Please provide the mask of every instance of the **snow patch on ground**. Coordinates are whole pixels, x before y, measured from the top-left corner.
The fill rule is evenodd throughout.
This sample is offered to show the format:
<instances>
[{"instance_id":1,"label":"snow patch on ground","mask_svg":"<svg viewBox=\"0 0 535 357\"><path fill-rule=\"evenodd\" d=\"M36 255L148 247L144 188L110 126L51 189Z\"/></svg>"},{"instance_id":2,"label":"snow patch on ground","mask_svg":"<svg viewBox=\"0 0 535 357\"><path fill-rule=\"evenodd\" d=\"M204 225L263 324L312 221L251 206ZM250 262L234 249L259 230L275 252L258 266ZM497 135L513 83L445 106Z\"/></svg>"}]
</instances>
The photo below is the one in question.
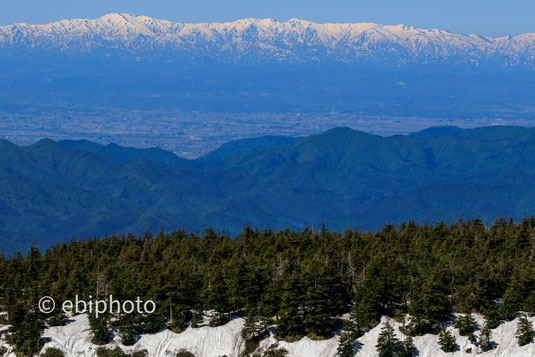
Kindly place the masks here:
<instances>
[{"instance_id":1,"label":"snow patch on ground","mask_svg":"<svg viewBox=\"0 0 535 357\"><path fill-rule=\"evenodd\" d=\"M166 329L154 334L142 335L134 346L123 346L118 339L103 347L110 348L121 347L124 351L129 353L142 350L147 350L149 356L175 356L180 350L192 352L196 356L216 357L225 355L229 357L238 356L240 347L243 343L240 333L244 324L244 319L234 319L225 325L218 327L208 327L190 328L179 334ZM96 356L96 351L99 346L95 345L90 341L91 337L87 315L80 315L72 318L66 326L52 327L46 329L43 336L50 341L43 346L43 351L50 347L55 347L60 349L68 356L91 357Z\"/></svg>"},{"instance_id":2,"label":"snow patch on ground","mask_svg":"<svg viewBox=\"0 0 535 357\"><path fill-rule=\"evenodd\" d=\"M419 357L451 356L451 357L481 355L487 357L493 356L508 357L530 357L535 356L535 342L522 347L518 346L516 336L517 320L503 323L497 328L492 331L492 341L497 344L495 349L484 353L480 353L479 349L469 341L467 337L459 335L457 329L450 327L446 328L451 331L456 338L459 347L457 351L453 353L446 353L441 350L438 344L438 335L429 334L422 336L418 336L414 338L414 343L419 353ZM358 340L362 346L356 356L378 356L375 347L381 328L387 319L383 318L381 324L369 331ZM401 324L394 321L390 321L395 328L397 336L400 340L404 340L405 336L398 330ZM483 318L479 315L473 315L480 327L483 325ZM465 352L469 348L473 348L471 353ZM531 317L530 321L535 322L535 317ZM477 337L480 331L476 331Z\"/></svg>"},{"instance_id":3,"label":"snow patch on ground","mask_svg":"<svg viewBox=\"0 0 535 357\"><path fill-rule=\"evenodd\" d=\"M118 338L104 347L110 348L121 347L124 351L129 353L146 349L151 357L174 357L180 350L192 352L196 357L238 357L243 345L243 340L240 335L245 320L237 317L225 325L218 327L205 326L197 328L190 328L179 334L166 330L153 334L142 335L134 346L123 346ZM516 338L517 320L509 322L505 322L492 331L492 340L496 345L496 349L482 354L475 345L471 344L467 337L460 336L454 327L447 327L456 337L459 348L455 353L445 353L438 347L438 336L429 334L415 337L414 342L420 357L433 357L448 356L453 357L479 355L487 357L528 357L535 356L535 343L519 347ZM45 329L43 336L47 341L42 351L50 347L60 348L68 357L94 357L98 347L90 342L89 324L86 314L70 318L67 326L52 327ZM338 345L338 337L317 341L306 337L296 342L279 341L271 335L261 342L258 351L265 351L271 347L282 348L288 351L288 357L335 357ZM356 356L374 357L378 355L375 347L380 331L387 318L383 318L382 323L370 330L358 340L360 348ZM5 341L8 327L0 325L0 346L10 348ZM399 339L402 340L406 337L398 330L401 324L391 320ZM483 318L478 315L474 316L479 325L483 326ZM469 348L473 348L471 353L465 352ZM14 353L10 353L7 357L15 357ZM530 319L535 325L535 316Z\"/></svg>"},{"instance_id":4,"label":"snow patch on ground","mask_svg":"<svg viewBox=\"0 0 535 357\"><path fill-rule=\"evenodd\" d=\"M277 349L285 349L288 353L287 357L307 356L328 357L332 357L336 356L338 345L338 338L336 337L326 340L312 340L306 337L296 342L291 342L279 341L272 335L261 342L257 352L264 352L270 348L276 346Z\"/></svg>"}]
</instances>

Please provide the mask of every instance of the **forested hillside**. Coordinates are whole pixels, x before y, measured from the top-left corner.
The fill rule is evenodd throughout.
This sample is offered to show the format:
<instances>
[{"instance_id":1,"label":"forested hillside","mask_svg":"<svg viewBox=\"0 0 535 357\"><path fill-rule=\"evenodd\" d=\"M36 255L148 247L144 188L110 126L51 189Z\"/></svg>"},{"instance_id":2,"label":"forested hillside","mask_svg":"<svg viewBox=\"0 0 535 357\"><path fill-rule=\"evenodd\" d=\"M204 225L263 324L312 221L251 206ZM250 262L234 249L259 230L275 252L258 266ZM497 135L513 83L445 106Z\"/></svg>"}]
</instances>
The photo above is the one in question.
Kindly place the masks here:
<instances>
[{"instance_id":1,"label":"forested hillside","mask_svg":"<svg viewBox=\"0 0 535 357\"><path fill-rule=\"evenodd\" d=\"M85 141L61 141L44 140L29 146L17 146L5 140L0 142L0 246L7 252L28 248L32 242L41 247L48 247L55 242L115 232L142 233L146 230L157 231L161 228L194 231L208 227L237 234L246 223L261 228L292 228L317 227L323 223L338 230L357 226L363 229L378 229L386 222L397 224L410 218L420 223L450 222L461 217L493 220L501 216L519 219L534 214L535 205L535 130L516 127L491 127L468 130L447 127L430 129L408 136L381 137L345 128L332 129L322 134L301 138L264 137L229 143L198 160L186 160L164 150L127 148L112 144L105 146Z\"/></svg>"},{"instance_id":2,"label":"forested hillside","mask_svg":"<svg viewBox=\"0 0 535 357\"><path fill-rule=\"evenodd\" d=\"M38 337L45 325L62 325L65 318L58 309L51 315L40 314L36 309L39 298L48 295L59 301L81 297L105 297L111 294L118 300L153 299L157 304L157 312L151 315L89 316L94 343L107 343L114 325L125 345L136 343L136 334L159 331L164 326L176 332L199 325L204 319L203 312L211 311L210 326L224 325L234 316L244 317L245 355L252 352L268 334L267 327L276 325L275 334L281 340L294 341L304 336L322 340L341 333L339 355L346 356L359 346L352 344L370 327L376 326L381 316L391 316L399 322L401 331L408 336L441 333L444 352L452 342L441 331L439 323L451 320L461 335L474 336L473 349L495 348L476 338L475 322L465 314L477 311L485 316L489 337L502 320L513 320L519 312L535 313L535 219L526 219L517 224L507 220L499 220L488 226L478 220L422 226L412 223L403 224L397 229L389 224L376 233L348 230L341 233L330 232L325 226L316 231L306 230L260 231L247 227L234 239L207 229L201 236L181 231L136 237L127 235L59 244L44 253L33 247L27 254L0 259L0 309L8 314L3 324L11 324L9 339L19 352L28 354L41 348ZM534 333L527 323L523 341L519 336L519 343L530 343ZM350 313L348 320L342 321L343 313ZM477 336L481 336L484 326L480 325ZM453 312L462 314L454 319Z\"/></svg>"}]
</instances>

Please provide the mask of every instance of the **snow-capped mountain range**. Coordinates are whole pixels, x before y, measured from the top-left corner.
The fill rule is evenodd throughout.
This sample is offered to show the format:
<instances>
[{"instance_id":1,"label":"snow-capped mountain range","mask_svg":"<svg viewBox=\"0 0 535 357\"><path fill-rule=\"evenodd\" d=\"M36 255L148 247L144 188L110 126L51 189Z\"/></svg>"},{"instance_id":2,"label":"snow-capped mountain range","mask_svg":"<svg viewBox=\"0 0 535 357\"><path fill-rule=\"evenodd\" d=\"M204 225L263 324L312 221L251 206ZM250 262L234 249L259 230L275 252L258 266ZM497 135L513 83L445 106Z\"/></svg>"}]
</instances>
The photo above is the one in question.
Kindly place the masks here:
<instances>
[{"instance_id":1,"label":"snow-capped mountain range","mask_svg":"<svg viewBox=\"0 0 535 357\"><path fill-rule=\"evenodd\" d=\"M32 25L20 23L0 27L0 50L5 54L61 51L65 54L88 54L109 55L117 53L193 59L203 57L229 62L251 61L256 62L290 62L294 63L331 61L354 63L362 61L399 63L495 63L505 66L513 65L535 68L535 33L495 38L472 34L461 34L435 29L421 29L403 25L389 26L370 23L338 23L320 24L297 19L281 22L270 19L243 19L227 23L178 23L141 16L113 13L94 20L84 19L64 20L44 25Z\"/></svg>"}]
</instances>

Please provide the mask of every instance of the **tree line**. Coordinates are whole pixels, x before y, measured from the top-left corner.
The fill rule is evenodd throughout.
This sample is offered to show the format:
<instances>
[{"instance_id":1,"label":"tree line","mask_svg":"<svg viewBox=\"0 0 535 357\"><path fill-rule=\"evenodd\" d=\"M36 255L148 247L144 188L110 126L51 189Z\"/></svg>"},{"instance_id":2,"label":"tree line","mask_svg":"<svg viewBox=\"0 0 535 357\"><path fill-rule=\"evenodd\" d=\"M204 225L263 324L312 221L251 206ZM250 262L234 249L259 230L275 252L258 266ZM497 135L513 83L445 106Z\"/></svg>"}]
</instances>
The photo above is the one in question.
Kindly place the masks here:
<instances>
[{"instance_id":1,"label":"tree line","mask_svg":"<svg viewBox=\"0 0 535 357\"><path fill-rule=\"evenodd\" d=\"M103 344L109 341L111 328L116 325L124 344L134 344L138 334L168 328L177 332L200 325L206 312L210 311L210 325L226 324L233 316L245 317L246 323L242 334L246 340L246 353L252 352L273 324L278 338L290 341L306 336L318 339L327 338L342 330L340 355L350 351L363 331L378 324L382 315L404 321L403 332L409 336L442 332L439 322L449 320L453 311L467 315L473 312L483 313L492 328L502 320L512 320L520 312L535 312L535 218L526 218L519 223L500 218L488 226L479 220L460 220L451 224L420 225L409 221L397 227L388 224L378 232L360 232L357 228L335 233L324 227L318 230L258 230L247 226L236 238L210 229L200 233L177 232L153 234L109 236L59 244L43 252L33 246L27 254L0 257L0 311L5 312L0 323L11 324L9 339L21 355L31 355L42 347L40 335L45 326L65 324L65 316L58 307L52 314L42 314L36 307L41 296L51 296L57 301L74 300L75 296L112 297L119 300L154 300L157 306L155 314L89 315L94 343ZM350 320L341 320L343 313L349 313Z\"/></svg>"}]
</instances>

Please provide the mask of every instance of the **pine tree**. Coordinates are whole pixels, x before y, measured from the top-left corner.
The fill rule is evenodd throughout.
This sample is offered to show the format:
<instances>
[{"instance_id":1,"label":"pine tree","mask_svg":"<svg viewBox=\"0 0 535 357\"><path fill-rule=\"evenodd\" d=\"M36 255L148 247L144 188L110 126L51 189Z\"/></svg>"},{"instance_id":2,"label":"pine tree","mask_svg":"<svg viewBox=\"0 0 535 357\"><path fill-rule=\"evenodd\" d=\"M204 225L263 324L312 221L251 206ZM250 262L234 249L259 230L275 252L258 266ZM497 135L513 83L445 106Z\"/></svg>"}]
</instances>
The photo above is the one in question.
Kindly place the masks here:
<instances>
[{"instance_id":1,"label":"pine tree","mask_svg":"<svg viewBox=\"0 0 535 357\"><path fill-rule=\"evenodd\" d=\"M206 303L209 307L214 309L217 315L210 322L210 326L219 326L228 322L231 305L225 277L220 268L211 270L208 280L208 285L206 291Z\"/></svg>"},{"instance_id":2,"label":"pine tree","mask_svg":"<svg viewBox=\"0 0 535 357\"><path fill-rule=\"evenodd\" d=\"M500 325L501 321L500 316L498 309L495 305L492 306L484 310L485 314L485 322L491 330L496 328Z\"/></svg>"},{"instance_id":3,"label":"pine tree","mask_svg":"<svg viewBox=\"0 0 535 357\"><path fill-rule=\"evenodd\" d=\"M39 356L42 357L65 357L65 354L61 350L57 348L49 347ZM0 356L2 356L1 353Z\"/></svg>"},{"instance_id":4,"label":"pine tree","mask_svg":"<svg viewBox=\"0 0 535 357\"><path fill-rule=\"evenodd\" d=\"M365 285L358 287L355 295L353 307L351 311L351 316L358 329L363 329L369 327L376 322L377 318L378 312L375 305L376 303L376 296L374 292Z\"/></svg>"},{"instance_id":5,"label":"pine tree","mask_svg":"<svg viewBox=\"0 0 535 357\"><path fill-rule=\"evenodd\" d=\"M256 316L251 313L246 318L245 322L244 327L241 332L241 335L244 340L258 339L263 335L267 333L267 329L269 326L269 321L260 316Z\"/></svg>"},{"instance_id":6,"label":"pine tree","mask_svg":"<svg viewBox=\"0 0 535 357\"><path fill-rule=\"evenodd\" d=\"M481 328L480 334L478 340L478 344L482 352L486 352L490 350L494 347L491 340L492 332L489 321L485 319L485 322L482 329Z\"/></svg>"},{"instance_id":7,"label":"pine tree","mask_svg":"<svg viewBox=\"0 0 535 357\"><path fill-rule=\"evenodd\" d=\"M400 350L398 353L398 357L413 357L417 350L414 344L414 341L412 337L409 336L401 343Z\"/></svg>"},{"instance_id":8,"label":"pine tree","mask_svg":"<svg viewBox=\"0 0 535 357\"><path fill-rule=\"evenodd\" d=\"M419 336L424 335L427 333L433 332L433 326L430 321L424 318L420 315L415 316L411 316L409 321L405 328L408 334Z\"/></svg>"},{"instance_id":9,"label":"pine tree","mask_svg":"<svg viewBox=\"0 0 535 357\"><path fill-rule=\"evenodd\" d=\"M326 337L331 334L334 328L334 321L333 316L336 316L340 303L337 298L339 289L338 280L334 278L334 273L319 263L310 268L305 280L308 284L307 291L305 297L305 310L304 319L307 333L311 333L317 336Z\"/></svg>"},{"instance_id":10,"label":"pine tree","mask_svg":"<svg viewBox=\"0 0 535 357\"><path fill-rule=\"evenodd\" d=\"M241 332L241 336L245 342L245 347L241 354L243 356L248 356L252 354L256 349L258 347L259 343L268 333L269 322L264 319L263 317L254 315L251 312L247 317L243 328Z\"/></svg>"},{"instance_id":11,"label":"pine tree","mask_svg":"<svg viewBox=\"0 0 535 357\"><path fill-rule=\"evenodd\" d=\"M503 297L503 302L500 307L500 312L503 317L509 321L513 320L522 308L522 305L525 299L524 289L525 289L519 278L515 276L512 279L507 288Z\"/></svg>"},{"instance_id":12,"label":"pine tree","mask_svg":"<svg viewBox=\"0 0 535 357\"><path fill-rule=\"evenodd\" d=\"M169 326L172 331L176 333L180 333L184 331L188 326L188 323L192 320L193 316L193 315L192 311L188 309L183 309L185 310L179 310L172 314L172 318L169 322Z\"/></svg>"},{"instance_id":13,"label":"pine tree","mask_svg":"<svg viewBox=\"0 0 535 357\"><path fill-rule=\"evenodd\" d=\"M122 342L126 346L130 346L136 343L136 338L135 334L136 332L135 319L135 314L125 314L121 316L120 321L118 332Z\"/></svg>"},{"instance_id":14,"label":"pine tree","mask_svg":"<svg viewBox=\"0 0 535 357\"><path fill-rule=\"evenodd\" d=\"M359 326L354 315L352 310L349 320L344 321L343 328L339 339L339 343L337 351L337 356L342 357L351 357L354 355L357 343L357 339L363 335L363 331L357 326Z\"/></svg>"},{"instance_id":15,"label":"pine tree","mask_svg":"<svg viewBox=\"0 0 535 357\"><path fill-rule=\"evenodd\" d=\"M304 332L303 314L301 308L303 304L303 295L302 282L298 275L294 273L287 278L283 283L281 307L278 314L279 318L277 322L277 327L276 332L278 336L285 338L297 338L303 336Z\"/></svg>"},{"instance_id":16,"label":"pine tree","mask_svg":"<svg viewBox=\"0 0 535 357\"><path fill-rule=\"evenodd\" d=\"M456 348L456 340L454 336L450 331L445 328L442 328L439 334L438 344L440 345L442 350L445 352L454 352Z\"/></svg>"},{"instance_id":17,"label":"pine tree","mask_svg":"<svg viewBox=\"0 0 535 357\"><path fill-rule=\"evenodd\" d=\"M137 315L137 322L138 326L136 330L139 333L155 333L160 331L164 327L167 320L165 314L158 310L151 314Z\"/></svg>"},{"instance_id":18,"label":"pine tree","mask_svg":"<svg viewBox=\"0 0 535 357\"><path fill-rule=\"evenodd\" d=\"M94 344L101 345L108 343L110 340L110 332L108 326L108 319L106 315L100 314L97 318L96 314L89 314L88 319L89 317L89 322L90 328L92 335L92 340L91 340Z\"/></svg>"},{"instance_id":19,"label":"pine tree","mask_svg":"<svg viewBox=\"0 0 535 357\"><path fill-rule=\"evenodd\" d=\"M413 326L419 330L416 334L424 334L430 332L430 329L438 325L439 322L448 320L451 312L451 302L445 284L440 280L445 280L442 272L438 271L435 275L431 274L425 278L424 284L414 283L411 295L411 300L408 311L412 321L419 326Z\"/></svg>"},{"instance_id":20,"label":"pine tree","mask_svg":"<svg viewBox=\"0 0 535 357\"><path fill-rule=\"evenodd\" d=\"M523 346L531 343L535 335L532 323L528 319L523 313L518 322L516 335L519 345Z\"/></svg>"},{"instance_id":21,"label":"pine tree","mask_svg":"<svg viewBox=\"0 0 535 357\"><path fill-rule=\"evenodd\" d=\"M382 328L378 338L376 347L380 357L392 357L396 355L400 348L400 342L396 337L394 329L389 320L387 319Z\"/></svg>"},{"instance_id":22,"label":"pine tree","mask_svg":"<svg viewBox=\"0 0 535 357\"><path fill-rule=\"evenodd\" d=\"M11 343L15 345L14 351L25 356L32 356L40 350L43 344L41 338L41 334L44 329L44 324L41 318L37 313L23 309L18 310L18 311L10 313L10 320L11 326L9 329Z\"/></svg>"},{"instance_id":23,"label":"pine tree","mask_svg":"<svg viewBox=\"0 0 535 357\"><path fill-rule=\"evenodd\" d=\"M468 314L463 314L458 317L454 324L455 327L459 330L459 334L462 336L467 336L472 335L477 327L477 324L475 320L471 314L467 313Z\"/></svg>"},{"instance_id":24,"label":"pine tree","mask_svg":"<svg viewBox=\"0 0 535 357\"><path fill-rule=\"evenodd\" d=\"M339 338L339 342L337 350L337 356L340 357L353 357L354 353L354 349L353 344L355 340L354 340L351 332L346 331L342 331Z\"/></svg>"}]
</instances>

